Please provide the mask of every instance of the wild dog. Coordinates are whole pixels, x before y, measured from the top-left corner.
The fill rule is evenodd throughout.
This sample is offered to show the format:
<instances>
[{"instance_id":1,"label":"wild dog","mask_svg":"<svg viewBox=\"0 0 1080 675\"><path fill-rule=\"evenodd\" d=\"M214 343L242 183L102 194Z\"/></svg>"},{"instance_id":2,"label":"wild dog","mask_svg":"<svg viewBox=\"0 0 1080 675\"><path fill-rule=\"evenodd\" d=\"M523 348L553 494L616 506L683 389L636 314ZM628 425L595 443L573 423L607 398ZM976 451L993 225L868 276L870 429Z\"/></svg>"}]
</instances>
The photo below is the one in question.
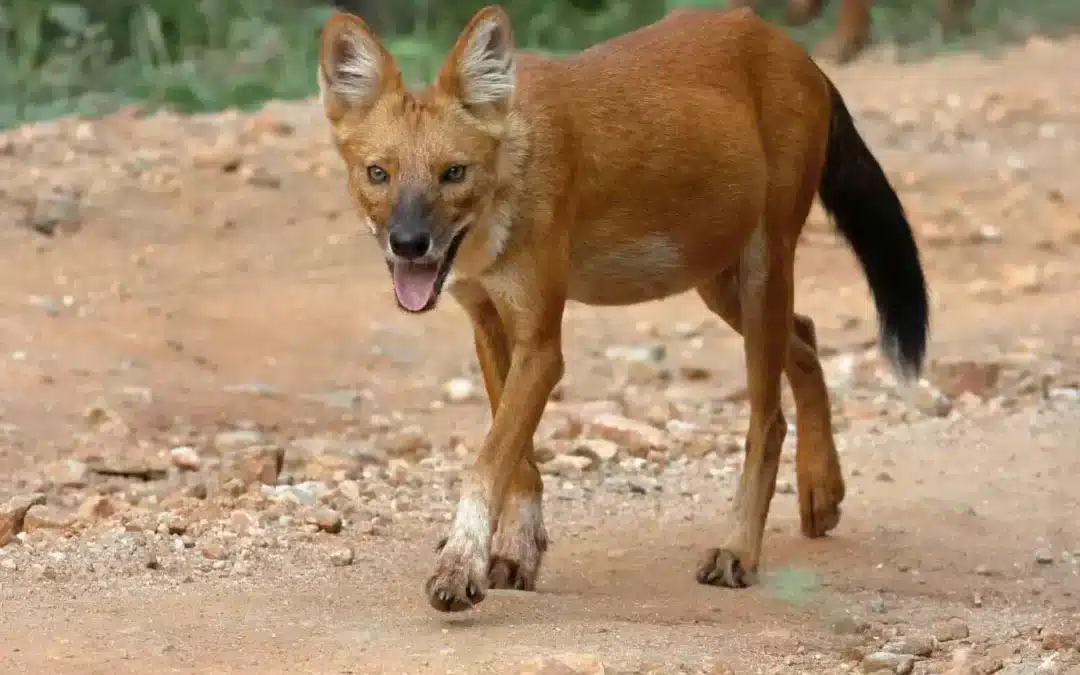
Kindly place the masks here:
<instances>
[{"instance_id":1,"label":"wild dog","mask_svg":"<svg viewBox=\"0 0 1080 675\"><path fill-rule=\"evenodd\" d=\"M871 34L871 0L842 0L834 32L818 47L817 54L840 63L849 62L862 52L869 43ZM974 5L974 0L938 0L937 19L943 34L949 35L964 27L965 21ZM785 20L792 25L804 25L819 17L827 0L789 0L786 9ZM729 8L756 7L760 0L729 0Z\"/></svg>"},{"instance_id":2,"label":"wild dog","mask_svg":"<svg viewBox=\"0 0 1080 675\"><path fill-rule=\"evenodd\" d=\"M559 60L515 49L511 21L500 6L487 6L467 22L433 83L419 92L407 89L393 57L358 17L339 12L322 29L318 75L323 107L347 173L348 189L385 258L398 307L409 313L430 312L446 289L468 314L493 418L485 439L464 475L456 515L423 588L437 611L460 611L480 603L489 587L534 590L548 539L542 517L542 489L532 439L551 391L563 375L562 316L568 299L597 306L632 305L695 289L707 308L743 336L750 412L744 462L728 524L697 566L698 582L734 588L754 584L786 426L781 409L781 374L786 373L797 403L796 469L802 533L819 538L837 526L845 489L812 319L793 312L795 248L816 192L860 262L878 311L883 350L904 378L920 373L929 328L927 292L919 253L903 208L881 167L862 139L836 87L796 42L751 11L681 10L647 26Z\"/></svg>"}]
</instances>

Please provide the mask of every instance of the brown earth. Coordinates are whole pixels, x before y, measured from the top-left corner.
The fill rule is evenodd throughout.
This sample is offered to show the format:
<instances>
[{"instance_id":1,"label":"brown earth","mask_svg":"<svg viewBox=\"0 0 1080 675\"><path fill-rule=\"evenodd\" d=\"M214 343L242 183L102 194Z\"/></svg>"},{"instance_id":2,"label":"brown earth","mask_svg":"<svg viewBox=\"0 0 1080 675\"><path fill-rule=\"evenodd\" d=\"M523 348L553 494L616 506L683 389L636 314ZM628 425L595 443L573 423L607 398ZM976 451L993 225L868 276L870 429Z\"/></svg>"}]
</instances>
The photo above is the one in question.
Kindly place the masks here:
<instances>
[{"instance_id":1,"label":"brown earth","mask_svg":"<svg viewBox=\"0 0 1080 675\"><path fill-rule=\"evenodd\" d=\"M625 309L571 308L566 317L567 376L543 423L547 521L554 542L537 593L493 593L476 611L450 616L434 613L420 591L435 545L453 508L459 466L483 436L488 417L465 318L452 302L419 319L395 310L382 262L349 211L342 172L314 103L270 105L258 115L113 117L36 125L0 135L0 370L0 670L4 673L517 673L528 659L569 652L578 658L520 672L735 673L839 672L1080 673L1080 271L1080 90L1074 86L1080 41L1054 44L1036 41L992 61L966 54L903 67L872 56L833 75L903 197L919 237L934 300L932 363L921 386L898 388L873 347L876 321L857 263L818 212L805 235L798 270L798 308L815 317L826 359L849 490L841 527L816 542L800 537L789 452L771 517L762 585L741 592L698 586L692 576L697 552L716 543L740 461L737 444L746 422L740 342L691 296ZM606 428L590 423L604 411L649 424L653 442L605 443Z\"/></svg>"}]
</instances>

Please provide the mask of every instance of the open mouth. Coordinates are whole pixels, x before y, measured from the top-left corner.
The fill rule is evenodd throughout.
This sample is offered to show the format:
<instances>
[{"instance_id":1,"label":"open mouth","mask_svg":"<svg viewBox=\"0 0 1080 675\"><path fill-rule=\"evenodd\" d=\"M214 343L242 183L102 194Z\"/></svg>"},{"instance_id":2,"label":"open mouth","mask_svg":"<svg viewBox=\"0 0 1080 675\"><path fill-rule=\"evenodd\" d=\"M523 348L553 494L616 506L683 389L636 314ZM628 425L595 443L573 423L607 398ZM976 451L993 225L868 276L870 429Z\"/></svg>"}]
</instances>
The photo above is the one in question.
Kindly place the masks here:
<instances>
[{"instance_id":1,"label":"open mouth","mask_svg":"<svg viewBox=\"0 0 1080 675\"><path fill-rule=\"evenodd\" d=\"M404 310L411 313L423 313L435 307L446 278L451 268L461 243L468 231L466 226L454 236L441 259L430 261L410 261L397 259L387 262L392 278L397 304Z\"/></svg>"}]
</instances>

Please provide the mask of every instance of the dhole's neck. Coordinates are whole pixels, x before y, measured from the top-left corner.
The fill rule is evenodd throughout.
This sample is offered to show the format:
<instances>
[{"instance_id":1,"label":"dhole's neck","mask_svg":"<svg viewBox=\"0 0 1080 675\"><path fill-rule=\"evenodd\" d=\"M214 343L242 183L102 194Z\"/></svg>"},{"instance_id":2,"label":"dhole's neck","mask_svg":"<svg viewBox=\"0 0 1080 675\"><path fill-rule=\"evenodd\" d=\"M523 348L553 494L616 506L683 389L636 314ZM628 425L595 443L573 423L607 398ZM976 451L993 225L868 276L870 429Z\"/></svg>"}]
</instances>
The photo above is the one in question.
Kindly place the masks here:
<instances>
[{"instance_id":1,"label":"dhole's neck","mask_svg":"<svg viewBox=\"0 0 1080 675\"><path fill-rule=\"evenodd\" d=\"M499 151L497 166L497 182L488 216L488 223L482 228L488 232L488 251L491 264L502 254L517 229L521 211L521 201L527 186L526 174L533 154L528 118L517 106L507 117L505 136Z\"/></svg>"}]
</instances>

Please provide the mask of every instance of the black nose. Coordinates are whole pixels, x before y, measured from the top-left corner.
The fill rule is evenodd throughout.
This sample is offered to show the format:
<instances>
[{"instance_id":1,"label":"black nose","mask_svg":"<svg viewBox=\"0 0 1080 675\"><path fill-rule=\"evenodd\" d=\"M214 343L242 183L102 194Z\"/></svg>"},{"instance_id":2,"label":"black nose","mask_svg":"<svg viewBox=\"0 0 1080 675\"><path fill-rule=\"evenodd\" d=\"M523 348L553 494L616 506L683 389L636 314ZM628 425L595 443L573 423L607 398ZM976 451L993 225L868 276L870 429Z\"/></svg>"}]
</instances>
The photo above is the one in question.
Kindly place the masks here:
<instances>
[{"instance_id":1,"label":"black nose","mask_svg":"<svg viewBox=\"0 0 1080 675\"><path fill-rule=\"evenodd\" d=\"M398 230L389 232L389 245L392 253L404 259L411 260L421 257L427 253L430 247L431 241L430 234L423 232Z\"/></svg>"}]
</instances>

